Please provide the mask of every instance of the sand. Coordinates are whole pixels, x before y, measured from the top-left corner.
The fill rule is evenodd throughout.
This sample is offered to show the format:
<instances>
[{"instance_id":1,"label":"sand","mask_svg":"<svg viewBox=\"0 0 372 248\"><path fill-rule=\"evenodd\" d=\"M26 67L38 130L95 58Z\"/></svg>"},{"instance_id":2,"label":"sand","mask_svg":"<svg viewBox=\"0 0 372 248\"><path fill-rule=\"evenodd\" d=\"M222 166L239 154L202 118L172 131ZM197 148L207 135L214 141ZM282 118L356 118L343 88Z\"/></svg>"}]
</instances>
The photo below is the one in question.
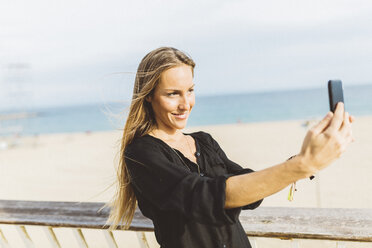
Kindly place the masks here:
<instances>
[{"instance_id":1,"label":"sand","mask_svg":"<svg viewBox=\"0 0 372 248\"><path fill-rule=\"evenodd\" d=\"M0 150L0 199L64 201L84 201L105 202L110 199L114 188L109 186L115 181L115 167L117 163L121 132L117 131L84 133L52 134L19 138L5 141L16 145ZM297 183L298 190L295 195L295 200L290 203L287 199L288 188L276 194L265 199L262 206L305 207L345 208L372 208L372 183L370 179L372 174L372 117L366 116L356 117L353 127L353 131L356 141L350 145L342 157L316 176L314 180L302 180ZM303 139L309 127L318 121L313 119L307 127L304 120L263 123L245 123L187 128L183 132L204 131L209 132L218 142L230 159L245 167L259 170L280 163L300 151ZM139 247L136 242L134 233L128 232L123 236L121 232L116 234L119 240L127 243L131 247ZM101 242L95 241L92 247L106 247ZM86 235L97 238L93 231L86 230ZM153 235L147 235L153 240ZM0 226L3 230L8 227ZM71 243L68 247L75 247ZM58 232L63 233L61 228Z\"/></svg>"}]
</instances>

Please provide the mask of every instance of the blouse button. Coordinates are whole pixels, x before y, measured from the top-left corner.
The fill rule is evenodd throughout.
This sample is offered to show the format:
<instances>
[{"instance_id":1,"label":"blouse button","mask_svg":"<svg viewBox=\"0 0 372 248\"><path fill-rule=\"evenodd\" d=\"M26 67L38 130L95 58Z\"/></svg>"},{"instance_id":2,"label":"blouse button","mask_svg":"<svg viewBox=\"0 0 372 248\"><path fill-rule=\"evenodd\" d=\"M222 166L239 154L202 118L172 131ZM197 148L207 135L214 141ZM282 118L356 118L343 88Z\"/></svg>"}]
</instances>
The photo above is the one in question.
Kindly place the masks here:
<instances>
[{"instance_id":1,"label":"blouse button","mask_svg":"<svg viewBox=\"0 0 372 248\"><path fill-rule=\"evenodd\" d=\"M200 153L198 152L195 153L196 156L200 156Z\"/></svg>"},{"instance_id":2,"label":"blouse button","mask_svg":"<svg viewBox=\"0 0 372 248\"><path fill-rule=\"evenodd\" d=\"M203 177L204 175L204 173L200 173L200 176Z\"/></svg>"}]
</instances>

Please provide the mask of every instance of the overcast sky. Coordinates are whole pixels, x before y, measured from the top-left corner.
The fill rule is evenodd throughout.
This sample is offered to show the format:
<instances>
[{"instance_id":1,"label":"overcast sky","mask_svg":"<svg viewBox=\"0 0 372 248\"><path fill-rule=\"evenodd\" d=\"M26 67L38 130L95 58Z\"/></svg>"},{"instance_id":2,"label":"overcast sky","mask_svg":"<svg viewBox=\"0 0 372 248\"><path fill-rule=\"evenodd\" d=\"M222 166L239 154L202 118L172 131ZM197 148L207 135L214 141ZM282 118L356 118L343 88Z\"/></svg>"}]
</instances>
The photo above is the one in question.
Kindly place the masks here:
<instances>
[{"instance_id":1,"label":"overcast sky","mask_svg":"<svg viewBox=\"0 0 372 248\"><path fill-rule=\"evenodd\" d=\"M177 1L173 0L99 1L94 0L32 1L1 0L0 8L0 110L16 104L32 106L71 104L89 102L104 102L128 100L132 91L134 75L137 65L145 54L160 46L173 46L188 53L197 63L195 74L196 94L207 95L271 90L325 87L327 79L340 78L347 85L372 83L372 1L313 0L309 1L287 0L235 1Z\"/></svg>"}]
</instances>

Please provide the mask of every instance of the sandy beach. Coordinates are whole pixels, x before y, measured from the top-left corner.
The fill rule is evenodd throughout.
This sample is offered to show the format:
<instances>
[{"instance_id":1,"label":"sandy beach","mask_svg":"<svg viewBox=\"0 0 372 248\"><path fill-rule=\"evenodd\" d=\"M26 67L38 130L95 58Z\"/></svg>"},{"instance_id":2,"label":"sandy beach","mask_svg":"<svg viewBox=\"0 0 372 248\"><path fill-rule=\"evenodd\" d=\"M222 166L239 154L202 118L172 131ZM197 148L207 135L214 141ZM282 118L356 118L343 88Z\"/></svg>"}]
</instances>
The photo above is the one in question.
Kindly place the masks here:
<instances>
[{"instance_id":1,"label":"sandy beach","mask_svg":"<svg viewBox=\"0 0 372 248\"><path fill-rule=\"evenodd\" d=\"M83 201L106 202L111 198L114 188L109 186L115 181L115 169L118 159L118 153L121 131L105 132L56 134L22 137L15 140L16 146L0 150L0 199L61 201ZM290 202L287 199L288 188L276 194L265 199L261 206L309 207L340 208L372 208L372 183L370 179L372 174L372 155L371 151L372 139L372 117L365 116L357 117L353 126L353 130L356 141L352 143L342 157L316 176L314 180L302 180L297 183L298 190L295 195L294 201ZM245 167L260 170L279 163L300 151L302 141L309 127L318 122L314 119L307 127L304 120L291 121L258 123L245 123L226 125L194 127L186 129L183 132L192 132L201 130L210 133L218 142L230 159ZM134 233L128 231L125 235L116 233L118 240L130 245L126 247L139 247ZM56 231L57 235L68 235L68 230L61 229ZM86 231L87 238L97 236L94 231ZM97 241L92 247L106 247L101 241ZM357 247L372 247L372 245L361 244ZM74 239L68 247L75 247ZM307 247L306 241L302 247ZM154 239L150 233L149 238ZM0 225L1 229L7 228ZM16 243L21 241L11 240ZM102 234L102 242L105 242Z\"/></svg>"}]
</instances>

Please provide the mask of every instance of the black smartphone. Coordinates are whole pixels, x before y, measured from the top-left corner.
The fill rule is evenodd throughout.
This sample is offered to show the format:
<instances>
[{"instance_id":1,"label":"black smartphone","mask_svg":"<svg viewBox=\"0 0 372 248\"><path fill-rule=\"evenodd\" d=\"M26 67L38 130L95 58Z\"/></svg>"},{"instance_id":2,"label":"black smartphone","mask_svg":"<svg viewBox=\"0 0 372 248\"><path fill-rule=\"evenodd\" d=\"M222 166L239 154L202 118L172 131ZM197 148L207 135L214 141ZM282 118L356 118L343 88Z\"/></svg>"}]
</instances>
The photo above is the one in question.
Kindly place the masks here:
<instances>
[{"instance_id":1,"label":"black smartphone","mask_svg":"<svg viewBox=\"0 0 372 248\"><path fill-rule=\"evenodd\" d=\"M344 103L343 89L341 80L329 80L328 83L328 92L329 96L330 110L334 113L336 106L338 102L342 102Z\"/></svg>"}]
</instances>

